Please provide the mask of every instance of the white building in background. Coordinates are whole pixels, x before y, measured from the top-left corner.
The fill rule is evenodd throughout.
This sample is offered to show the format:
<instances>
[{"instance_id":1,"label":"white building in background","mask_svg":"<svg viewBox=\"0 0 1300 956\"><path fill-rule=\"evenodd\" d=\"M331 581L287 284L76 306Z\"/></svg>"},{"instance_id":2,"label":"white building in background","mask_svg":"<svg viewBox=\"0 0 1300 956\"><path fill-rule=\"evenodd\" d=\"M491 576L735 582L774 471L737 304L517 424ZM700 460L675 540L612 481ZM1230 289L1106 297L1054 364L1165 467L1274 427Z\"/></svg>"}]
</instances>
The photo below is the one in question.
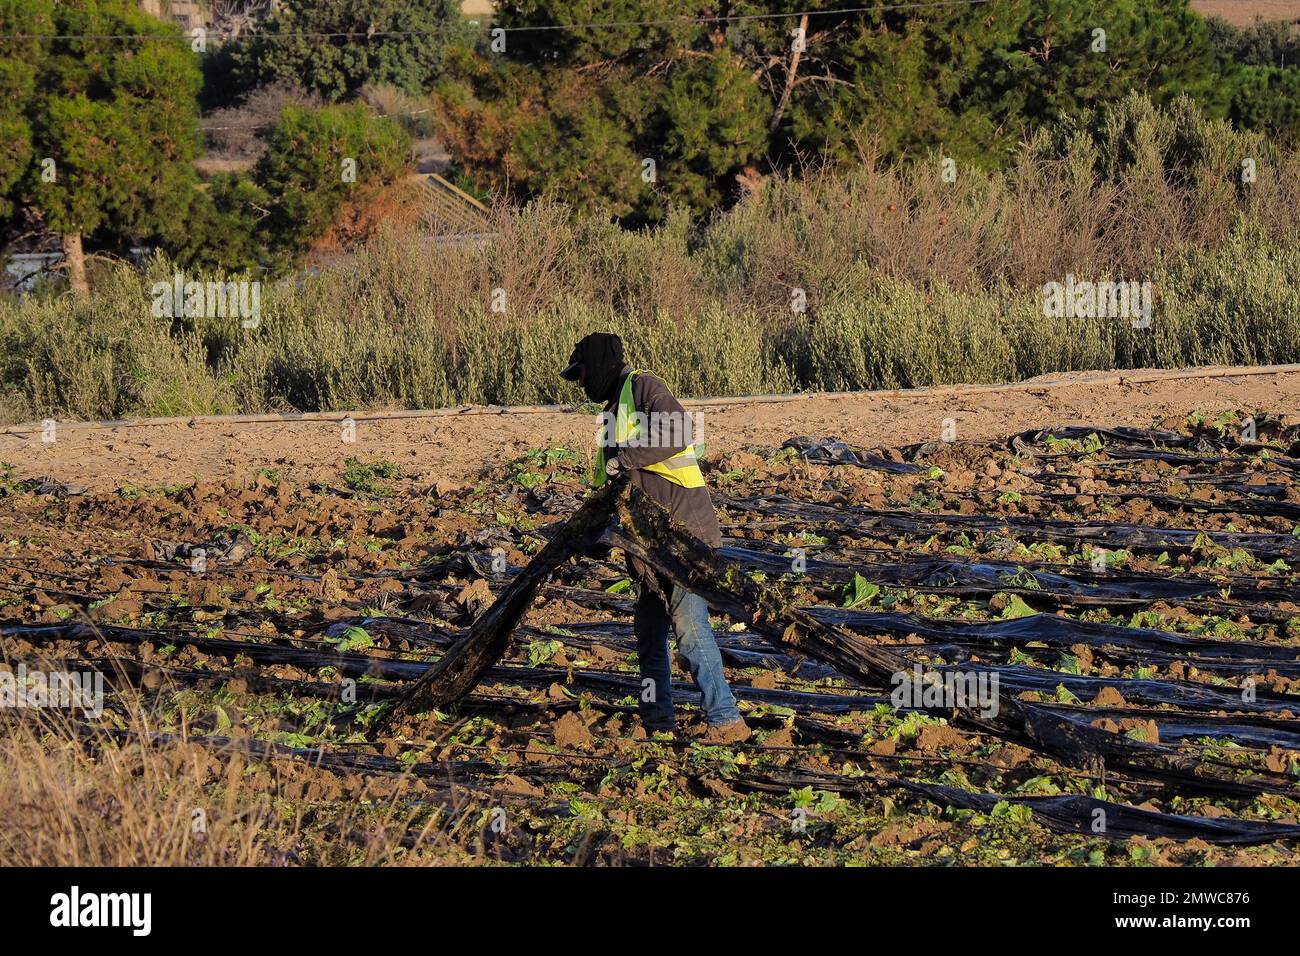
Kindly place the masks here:
<instances>
[{"instance_id":1,"label":"white building in background","mask_svg":"<svg viewBox=\"0 0 1300 956\"><path fill-rule=\"evenodd\" d=\"M219 0L208 5L188 0L139 0L138 5L140 10L157 18L173 20L187 30L206 25L212 20L204 6L220 7L233 5Z\"/></svg>"},{"instance_id":2,"label":"white building in background","mask_svg":"<svg viewBox=\"0 0 1300 956\"><path fill-rule=\"evenodd\" d=\"M20 295L30 292L35 288L41 277L62 260L63 256L61 252L46 252L42 253L13 253L5 265L4 291L11 291Z\"/></svg>"}]
</instances>

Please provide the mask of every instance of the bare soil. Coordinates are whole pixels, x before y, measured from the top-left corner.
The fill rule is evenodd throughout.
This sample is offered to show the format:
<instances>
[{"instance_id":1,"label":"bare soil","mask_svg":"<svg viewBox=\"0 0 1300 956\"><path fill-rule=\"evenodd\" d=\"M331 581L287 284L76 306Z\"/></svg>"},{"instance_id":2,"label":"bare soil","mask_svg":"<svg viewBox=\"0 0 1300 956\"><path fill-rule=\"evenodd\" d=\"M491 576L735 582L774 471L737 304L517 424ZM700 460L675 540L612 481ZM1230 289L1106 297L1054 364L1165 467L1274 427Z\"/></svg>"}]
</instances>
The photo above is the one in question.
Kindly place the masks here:
<instances>
[{"instance_id":1,"label":"bare soil","mask_svg":"<svg viewBox=\"0 0 1300 956\"><path fill-rule=\"evenodd\" d=\"M970 661L1003 676L1006 706L1074 726L1069 737L1019 738L951 712L891 706L888 685L847 676L726 616L714 619L728 679L756 736L747 745L705 746L690 676L677 673L678 734L648 739L635 714L639 680L631 623L633 588L619 555L571 562L546 586L499 666L460 704L369 742L364 735L376 712L458 639L573 507L585 486L580 455L536 453L549 440L520 431L528 422L552 421L555 441L583 434L582 416L541 413L375 422L374 429L449 427L439 446L405 438L429 468L488 463L471 485L431 493L419 480L333 471L332 424L210 425L167 425L61 431L53 471L112 484L94 469L106 440L126 456L136 435L202 466L200 437L213 430L228 443L210 471L231 473L187 486L168 471L123 470L123 489L83 493L0 475L0 668L72 662L110 678L102 716L66 715L67 735L92 756L60 775L32 773L32 746L59 754L31 711L0 726L0 796L15 811L0 824L0 863L61 863L78 835L60 821L130 801L134 747L193 768L180 805L209 807L209 843L187 844L161 862L324 863L461 861L597 864L1015 864L1295 865L1300 818L1300 628L1296 627L1300 430L1260 419L1258 442L1240 443L1240 408L1295 409L1296 373L1120 385L1091 381L996 391L860 396L725 407L729 443L768 446L712 456L705 469L736 564L797 606L840 615L858 643L934 666ZM796 433L864 434L879 451L862 466L813 464L773 448ZM1138 425L1178 418L1180 435L1061 434L1007 443L1012 433L1051 422ZM104 847L126 847L135 861L160 842L151 828L108 814ZM903 448L956 415L964 441ZM1104 799L1110 829L1100 836L1074 799ZM1218 827L1239 827L1255 846L1210 845ZM1103 769L1074 757L1072 740L1111 754ZM355 449L390 456L360 423ZM786 574L792 547L806 554L807 574ZM75 859L122 860L100 847ZM1207 424L1181 423L1189 409L1203 410ZM287 806L299 827L275 829ZM1250 837L1249 827L1275 827L1278 836ZM275 817L248 817L272 799ZM281 474L248 474L261 461ZM178 466L154 454L149 468Z\"/></svg>"},{"instance_id":2,"label":"bare soil","mask_svg":"<svg viewBox=\"0 0 1300 956\"><path fill-rule=\"evenodd\" d=\"M54 442L44 442L38 426L0 429L0 461L13 465L15 478L51 477L91 489L181 484L196 480L245 479L265 467L302 482L337 476L347 458L387 459L418 481L467 482L493 463L512 459L529 450L559 445L586 450L594 445L595 418L572 410L514 409L492 414L476 408L465 413L430 413L427 417L371 418L356 412L355 441L347 442L338 420L247 422L196 420L95 427L59 426ZM868 447L898 445L941 438L950 419L958 440L984 440L1035 427L1070 424L1176 427L1192 412L1231 409L1272 411L1290 424L1300 418L1300 369L1263 373L1250 369L1218 369L1073 373L1006 386L971 386L797 397L787 401L727 400L732 404L685 403L701 414L708 455L712 458L750 447L774 447L795 435L840 439Z\"/></svg>"},{"instance_id":3,"label":"bare soil","mask_svg":"<svg viewBox=\"0 0 1300 956\"><path fill-rule=\"evenodd\" d=\"M1300 0L1193 0L1191 7L1206 18L1220 17L1237 26L1250 26L1256 19L1269 20L1285 20L1293 23L1300 19Z\"/></svg>"}]
</instances>

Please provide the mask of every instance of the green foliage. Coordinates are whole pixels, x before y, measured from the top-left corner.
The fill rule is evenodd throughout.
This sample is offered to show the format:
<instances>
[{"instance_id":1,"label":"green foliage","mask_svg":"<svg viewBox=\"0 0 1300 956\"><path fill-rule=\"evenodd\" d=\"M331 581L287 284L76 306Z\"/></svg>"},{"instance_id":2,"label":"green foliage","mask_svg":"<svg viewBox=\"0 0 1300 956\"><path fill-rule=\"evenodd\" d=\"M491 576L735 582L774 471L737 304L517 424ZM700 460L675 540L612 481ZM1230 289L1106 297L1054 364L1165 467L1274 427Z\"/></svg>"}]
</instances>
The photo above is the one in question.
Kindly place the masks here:
<instances>
[{"instance_id":1,"label":"green foliage","mask_svg":"<svg viewBox=\"0 0 1300 956\"><path fill-rule=\"evenodd\" d=\"M735 21L721 26L680 21L717 12L699 2L634 4L621 0L516 0L498 4L498 22L507 27L632 19L642 26L615 30L509 33L505 52L459 50L453 56L456 79L444 79L437 92L444 133L480 185L511 189L522 195L556 195L583 208L602 208L627 222L658 221L677 205L701 213L736 195L733 175L766 158L780 166L803 165L812 157L839 163L866 155L926 157L934 152L985 165L1000 162L1026 133L1056 119L1116 101L1135 89L1162 103L1178 93L1214 91L1208 27L1182 0L1106 0L1083 7L1073 0L1018 0L982 5L939 5L837 13L833 0L747 2L727 8L731 15L826 10L808 19L805 51L795 65L790 35L798 16ZM642 177L644 159L656 162L658 178L651 184ZM1099 23L1107 28L1105 50L1094 48Z\"/></svg>"},{"instance_id":2,"label":"green foliage","mask_svg":"<svg viewBox=\"0 0 1300 956\"><path fill-rule=\"evenodd\" d=\"M372 648L374 644L373 638L364 628L357 626L349 626L339 638L329 639L334 641L336 650L341 653Z\"/></svg>"},{"instance_id":3,"label":"green foliage","mask_svg":"<svg viewBox=\"0 0 1300 956\"><path fill-rule=\"evenodd\" d=\"M409 137L397 123L373 118L362 104L326 107L319 110L292 106L285 108L271 136L270 147L255 169L256 182L273 203L264 225L282 249L299 254L328 227L350 190L357 184L395 176L402 167L409 145ZM354 180L345 179L345 170L356 175Z\"/></svg>"},{"instance_id":4,"label":"green foliage","mask_svg":"<svg viewBox=\"0 0 1300 956\"><path fill-rule=\"evenodd\" d=\"M764 149L770 105L753 80L750 65L729 47L712 45L703 26L689 24L632 29L510 34L506 57L485 52L479 67L470 71L469 85L450 85L440 91L445 109L475 131L456 151L475 163L485 161L510 172L512 188L528 195L556 194L580 208L605 209L626 222L660 221L675 204L702 211L724 202L730 196L729 176ZM599 4L600 12L562 0L537 3L503 4L499 12L503 26L596 19L654 19L643 5ZM666 17L688 15L677 6L664 4Z\"/></svg>"},{"instance_id":5,"label":"green foliage","mask_svg":"<svg viewBox=\"0 0 1300 956\"><path fill-rule=\"evenodd\" d=\"M1021 567L1014 572L999 572L998 576L1004 585L1012 588L1035 590L1041 590L1041 584L1030 569Z\"/></svg>"},{"instance_id":6,"label":"green foliage","mask_svg":"<svg viewBox=\"0 0 1300 956\"><path fill-rule=\"evenodd\" d=\"M298 410L577 402L581 393L555 376L578 337L597 328L618 332L638 365L652 369L683 397L1019 380L1051 372L1096 369L1285 363L1300 360L1300 157L1205 117L1184 100L1158 110L1127 101L1085 122L1073 121L1065 144L1048 135L1028 145L1008 173L971 173L952 186L927 186L924 171L911 165L771 182L760 195L694 230L681 216L637 233L547 202L495 215L495 239L456 247L379 238L342 268L304 282L266 285L256 329L202 317L161 323L140 306L153 282L172 280L174 261L158 256L144 271L109 270L90 303L39 297L0 304L0 405L19 418L214 413L291 405ZM1149 278L1156 292L1153 324L1144 330L1120 320L1044 318L1040 285L1067 273ZM1247 192L1237 188L1241 155L1261 155L1260 178ZM217 214L242 187L234 180L215 183L210 195ZM541 454L525 471L543 475L570 463ZM790 313L790 286L808 290L808 315ZM510 290L507 313L487 309L496 286ZM906 218L889 213L889 200L913 196ZM1039 558L1065 560L1059 546L1033 546ZM245 195L264 209L273 201L270 189ZM1090 436L1068 450L1095 448Z\"/></svg>"},{"instance_id":7,"label":"green foliage","mask_svg":"<svg viewBox=\"0 0 1300 956\"><path fill-rule=\"evenodd\" d=\"M720 49L710 55L693 60L671 74L663 92L663 113L651 122L664 126L659 152L649 151L647 156L661 155L659 174L663 177L670 204L684 204L698 211L718 205L730 194L724 187L725 177L753 158L766 137L765 120L769 108L752 82L745 64Z\"/></svg>"},{"instance_id":8,"label":"green foliage","mask_svg":"<svg viewBox=\"0 0 1300 956\"><path fill-rule=\"evenodd\" d=\"M228 173L215 176L207 188L196 191L190 210L187 234L170 250L179 262L190 269L207 272L226 271L256 271L259 265L270 262L269 248L274 248L274 239L261 228L260 220L273 203L265 189L248 177Z\"/></svg>"},{"instance_id":9,"label":"green foliage","mask_svg":"<svg viewBox=\"0 0 1300 956\"><path fill-rule=\"evenodd\" d=\"M624 224L669 223L674 209L699 215L730 203L754 182L757 165L804 169L810 159L841 163L873 157L916 159L913 187L884 198L905 230L922 183L933 179L938 155L962 160L962 178L1002 163L1021 140L1060 120L1069 123L1038 144L1042 156L1068 161L1071 173L1113 183L1126 175L1178 177L1192 166L1270 156L1258 140L1231 138L1185 104L1166 114L1152 111L1185 92L1242 126L1293 136L1298 122L1296 73L1276 66L1295 44L1278 29L1210 27L1181 0L1015 0L985 5L917 6L839 13L833 0L814 0L804 54L792 55L790 31L798 18L743 19L748 15L803 11L794 0L747 0L725 11L740 18L724 24L689 22L719 10L701 1L511 0L498 4L494 23L510 28L628 20L639 25L614 29L511 31L503 53L490 48L487 31L472 31L453 0L351 0L343 5L284 0L250 39L202 58L208 77L233 91L290 79L336 102L377 84L418 97L434 89L440 133L462 165L452 176L476 191L562 197L579 210L614 216ZM189 269L282 270L292 265L331 222L348 191L338 164L355 157L358 184L395 175L407 144L399 122L362 120L360 107L285 111L252 178L218 177L206 191L192 189L199 58L179 42L101 44L27 40L7 45L0 72L0 220L33 197L51 227L110 240L157 242ZM141 13L127 0L3 0L0 29L37 36L50 32L177 36L177 29ZM1158 218L1148 219L1145 245L1118 236L1101 248L1153 247L1167 232ZM878 367L845 369L907 384L911 374L891 359ZM959 208L973 218L998 196L976 184ZM42 185L34 176L36 157L60 157L60 180ZM1216 213L1242 188L1222 170L1221 187L1206 203ZM752 260L760 253L754 246L720 251ZM944 257L932 251L924 260L942 274ZM1114 223L1133 222L1130 210L1115 210ZM1151 207L1166 194L1155 188L1146 201Z\"/></svg>"},{"instance_id":10,"label":"green foliage","mask_svg":"<svg viewBox=\"0 0 1300 956\"><path fill-rule=\"evenodd\" d=\"M1057 454L1069 454L1078 453L1089 454L1094 453L1102 449L1103 443L1100 437L1095 433L1091 433L1082 439L1060 439L1051 434L1047 435L1046 444L1051 451Z\"/></svg>"},{"instance_id":11,"label":"green foliage","mask_svg":"<svg viewBox=\"0 0 1300 956\"><path fill-rule=\"evenodd\" d=\"M526 488L532 488L547 481L555 472L565 469L572 475L580 471L584 462L576 452L562 446L553 446L545 448L529 450L524 456L510 463L510 478Z\"/></svg>"},{"instance_id":12,"label":"green foliage","mask_svg":"<svg viewBox=\"0 0 1300 956\"><path fill-rule=\"evenodd\" d=\"M0 25L24 34L101 34L159 38L152 42L95 43L73 40L26 40L0 60L0 87L24 97L25 116L18 113L7 95L0 110L0 151L6 159L29 162L21 179L7 163L0 163L0 193L9 191L0 212L11 209L16 201L32 203L55 233L87 235L102 232L106 238L174 241L183 234L194 178L190 163L198 151L196 96L201 78L192 53L178 41L180 29L141 12L128 0L79 0L73 3L11 2L0 8ZM36 159L54 158L56 177L47 182Z\"/></svg>"},{"instance_id":13,"label":"green foliage","mask_svg":"<svg viewBox=\"0 0 1300 956\"><path fill-rule=\"evenodd\" d=\"M350 193L396 177L404 166L410 143L409 136L396 120L372 116L363 104L317 108L286 106L271 133L270 144L250 176L218 174L206 190L197 193L191 209L189 228L182 241L169 249L186 268L281 273L292 267L332 223Z\"/></svg>"},{"instance_id":14,"label":"green foliage","mask_svg":"<svg viewBox=\"0 0 1300 956\"><path fill-rule=\"evenodd\" d=\"M842 607L855 609L870 605L880 593L880 587L862 577L859 573L855 572L852 581L847 585Z\"/></svg>"},{"instance_id":15,"label":"green foliage","mask_svg":"<svg viewBox=\"0 0 1300 956\"><path fill-rule=\"evenodd\" d=\"M1038 613L1018 595L1013 593L1000 592L995 596L1003 600L1003 607L999 615L999 619L1006 620L1015 619L1034 615Z\"/></svg>"},{"instance_id":16,"label":"green foliage","mask_svg":"<svg viewBox=\"0 0 1300 956\"><path fill-rule=\"evenodd\" d=\"M528 316L490 316L470 291L437 294L444 277L457 282L469 271L465 262L425 258L429 251L378 245L362 254L354 268L299 285L270 285L264 290L261 325L251 330L204 318L161 324L140 307L153 281L169 281L175 266L159 257L143 276L129 270L114 271L89 304L46 298L0 303L0 389L27 420L45 415L104 418L138 414L194 414L265 410L285 401L302 410L347 409L392 403L406 407L441 407L465 403L540 404L574 400L572 388L554 375L578 337L597 328L617 331L640 365L654 369L682 396L896 387L902 384L1016 380L1058 370L1300 362L1300 246L1270 240L1247 230L1217 250L1188 249L1152 275L1161 290L1158 317L1144 338L1125 324L1044 320L1027 296L1006 290L963 294L940 289L929 294L909 283L865 281L855 301L825 309L812 327L713 304L682 311L693 332L594 302L559 300ZM943 334L966 348L944 349ZM515 252L499 252L499 261L517 261Z\"/></svg>"},{"instance_id":17,"label":"green foliage","mask_svg":"<svg viewBox=\"0 0 1300 956\"><path fill-rule=\"evenodd\" d=\"M1069 163L1081 172L1087 168L1099 186L1143 179L1162 189L1171 183L1216 178L1239 184L1242 157L1272 158L1273 150L1259 135L1234 130L1228 123L1215 119L1186 96L1176 98L1163 108L1148 98L1133 92L1104 109L1086 110L1068 117L1039 134L1029 155Z\"/></svg>"},{"instance_id":18,"label":"green foliage","mask_svg":"<svg viewBox=\"0 0 1300 956\"><path fill-rule=\"evenodd\" d=\"M1300 138L1300 70L1296 67L1250 66L1242 69L1235 75L1228 113L1233 123L1242 128L1263 131L1290 141Z\"/></svg>"},{"instance_id":19,"label":"green foliage","mask_svg":"<svg viewBox=\"0 0 1300 956\"><path fill-rule=\"evenodd\" d=\"M925 9L893 9L857 14L819 16L809 20L809 58L771 147L789 155L805 150L840 162L873 150L888 156L910 155L917 158L941 146L946 154L968 160L1002 153L1010 146L1015 131L998 128L995 90L988 85L1001 52L1016 42L1017 27L1028 18L1031 5L1025 0L986 6L955 5ZM788 44L789 22L760 27L759 57ZM785 65L771 71L770 82L785 84Z\"/></svg>"},{"instance_id":20,"label":"green foliage","mask_svg":"<svg viewBox=\"0 0 1300 956\"><path fill-rule=\"evenodd\" d=\"M380 459L367 463L350 456L345 462L345 468L342 477L344 485L350 490L367 495L377 495L385 493L384 480L400 479L402 475L400 468L390 461Z\"/></svg>"},{"instance_id":21,"label":"green foliage","mask_svg":"<svg viewBox=\"0 0 1300 956\"><path fill-rule=\"evenodd\" d=\"M1237 65L1256 67L1282 67L1288 64L1300 66L1300 41L1292 34L1291 25L1282 20L1258 21L1248 26L1239 27L1217 17L1207 20L1207 30L1211 47L1225 66Z\"/></svg>"},{"instance_id":22,"label":"green foliage","mask_svg":"<svg viewBox=\"0 0 1300 956\"><path fill-rule=\"evenodd\" d=\"M285 109L272 133L271 145L252 177L220 175L206 188L198 187L192 164L199 151L197 96L201 79L198 61L176 26L141 12L129 0L85 0L55 4L48 0L0 1L0 32L37 38L6 42L0 58L0 221L13 220L20 206L32 206L49 229L120 249L138 243L159 245L188 268L243 272L289 268L330 224L351 188L397 175L405 161L410 142L399 121L372 118L363 106ZM344 58L335 68L364 79L372 76L411 86L432 82L440 46L425 36L353 47L367 52L358 60L338 46L310 41L270 45L289 59L269 57L268 71L287 69L295 52L312 59L330 49ZM282 26L301 14L309 26L320 17L365 17L360 33L384 7L393 29L432 29L431 24L459 24L459 14L449 2L424 5L352 4L349 14L318 12L312 4L284 4L276 22ZM127 37L112 43L38 38L57 34ZM355 179L348 182L341 164L355 159ZM54 179L42 175L45 157L54 160Z\"/></svg>"},{"instance_id":23,"label":"green foliage","mask_svg":"<svg viewBox=\"0 0 1300 956\"><path fill-rule=\"evenodd\" d=\"M350 96L368 82L389 84L418 95L431 88L444 69L446 46L466 36L458 4L452 0L350 0L346 3L321 3L316 0L283 0L260 25L252 41L235 47L230 56L235 81L244 86L268 85L278 80L292 80L334 101Z\"/></svg>"},{"instance_id":24,"label":"green foliage","mask_svg":"<svg viewBox=\"0 0 1300 956\"><path fill-rule=\"evenodd\" d=\"M823 817L834 812L842 807L845 801L835 793L821 790L814 790L811 785L801 788L789 790L788 798L792 806L797 809L810 810L819 817Z\"/></svg>"},{"instance_id":25,"label":"green foliage","mask_svg":"<svg viewBox=\"0 0 1300 956\"><path fill-rule=\"evenodd\" d=\"M4 56L0 60L0 221L8 219L15 211L16 204L12 192L26 174L34 157L30 108L35 96L39 61L44 54L46 40L5 41ZM49 3L42 0L0 0L0 34L10 35L19 34L43 36L54 32L53 13Z\"/></svg>"},{"instance_id":26,"label":"green foliage","mask_svg":"<svg viewBox=\"0 0 1300 956\"><path fill-rule=\"evenodd\" d=\"M1022 827L1030 823L1033 818L1032 808L1024 803L1012 803L1006 800L997 802L991 810L989 815L992 820L1013 825L1017 827Z\"/></svg>"},{"instance_id":27,"label":"green foliage","mask_svg":"<svg viewBox=\"0 0 1300 956\"><path fill-rule=\"evenodd\" d=\"M993 87L998 93L994 114L1009 121L1038 126L1123 100L1127 95L1142 95L1160 105L1180 93L1202 94L1212 90L1213 56L1207 23L1189 7L1188 0L1105 0L1084 5L1072 0L1031 0L1017 28L1015 41L996 51ZM1104 30L1104 49L1100 48L1098 29Z\"/></svg>"},{"instance_id":28,"label":"green foliage","mask_svg":"<svg viewBox=\"0 0 1300 956\"><path fill-rule=\"evenodd\" d=\"M1080 704L1079 698L1075 695L1062 683L1057 685L1055 692L1055 698L1058 703L1071 704Z\"/></svg>"},{"instance_id":29,"label":"green foliage","mask_svg":"<svg viewBox=\"0 0 1300 956\"><path fill-rule=\"evenodd\" d=\"M534 640L525 645L528 653L530 666L539 667L551 661L561 650L563 646L559 640Z\"/></svg>"}]
</instances>

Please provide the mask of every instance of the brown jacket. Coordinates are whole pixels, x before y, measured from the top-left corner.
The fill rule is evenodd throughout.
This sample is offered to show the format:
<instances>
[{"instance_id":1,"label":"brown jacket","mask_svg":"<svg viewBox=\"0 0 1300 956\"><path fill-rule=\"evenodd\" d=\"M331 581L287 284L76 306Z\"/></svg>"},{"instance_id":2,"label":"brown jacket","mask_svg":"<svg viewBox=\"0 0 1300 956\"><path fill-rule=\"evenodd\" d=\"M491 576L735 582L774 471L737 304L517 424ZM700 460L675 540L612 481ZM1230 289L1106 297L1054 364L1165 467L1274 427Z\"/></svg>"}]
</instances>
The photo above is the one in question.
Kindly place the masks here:
<instances>
[{"instance_id":1,"label":"brown jacket","mask_svg":"<svg viewBox=\"0 0 1300 956\"><path fill-rule=\"evenodd\" d=\"M629 472L629 481L666 508L674 519L680 522L697 537L714 548L721 547L722 539L713 503L707 487L685 488L655 473L642 470L647 466L667 459L683 450L687 443L680 429L675 431L664 418L649 418L649 435L640 435L640 445L619 447L616 452L621 467ZM661 379L649 373L638 373L633 380L632 392L635 409L648 415L671 413L685 417L686 412ZM623 383L630 370L625 368L614 397L606 406L606 412L615 414Z\"/></svg>"}]
</instances>

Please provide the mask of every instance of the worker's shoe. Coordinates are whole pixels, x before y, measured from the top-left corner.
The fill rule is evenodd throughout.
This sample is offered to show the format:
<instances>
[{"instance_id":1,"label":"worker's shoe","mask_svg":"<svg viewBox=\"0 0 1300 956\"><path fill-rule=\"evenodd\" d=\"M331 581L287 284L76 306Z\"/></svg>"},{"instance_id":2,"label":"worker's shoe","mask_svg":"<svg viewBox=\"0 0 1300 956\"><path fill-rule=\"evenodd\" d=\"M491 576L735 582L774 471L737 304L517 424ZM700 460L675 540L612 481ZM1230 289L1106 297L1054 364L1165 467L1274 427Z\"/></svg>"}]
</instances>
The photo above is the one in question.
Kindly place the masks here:
<instances>
[{"instance_id":1,"label":"worker's shoe","mask_svg":"<svg viewBox=\"0 0 1300 956\"><path fill-rule=\"evenodd\" d=\"M737 719L728 723L717 725L709 725L698 738L704 744L720 745L745 742L750 739L752 732L743 719Z\"/></svg>"},{"instance_id":2,"label":"worker's shoe","mask_svg":"<svg viewBox=\"0 0 1300 956\"><path fill-rule=\"evenodd\" d=\"M642 721L641 726L644 736L655 737L661 737L665 735L672 737L676 735L676 728L675 724L648 724Z\"/></svg>"}]
</instances>

